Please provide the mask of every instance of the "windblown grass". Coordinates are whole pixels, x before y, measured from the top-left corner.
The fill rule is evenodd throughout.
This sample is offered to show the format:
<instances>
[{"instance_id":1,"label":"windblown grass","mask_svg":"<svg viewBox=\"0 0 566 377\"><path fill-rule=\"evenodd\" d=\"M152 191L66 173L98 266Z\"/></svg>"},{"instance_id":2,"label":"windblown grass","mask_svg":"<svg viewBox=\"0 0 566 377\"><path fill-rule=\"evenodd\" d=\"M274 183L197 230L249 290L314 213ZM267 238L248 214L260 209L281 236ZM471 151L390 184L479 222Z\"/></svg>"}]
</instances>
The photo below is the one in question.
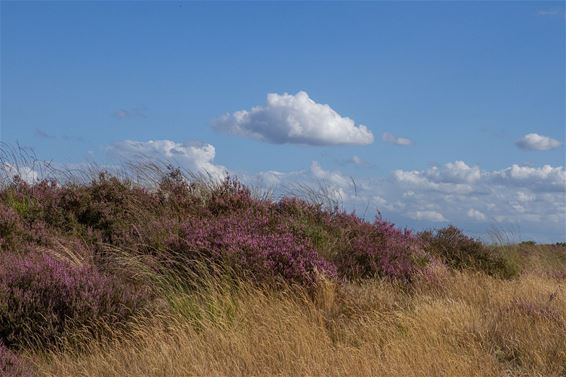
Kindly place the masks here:
<instances>
[{"instance_id":1,"label":"windblown grass","mask_svg":"<svg viewBox=\"0 0 566 377\"><path fill-rule=\"evenodd\" d=\"M412 292L390 281L376 281L340 286L328 283L320 287L314 298L293 290L275 292L243 284L237 288L216 282L198 295L178 298L185 306L136 324L127 336L108 343L91 342L87 352L66 351L32 355L39 376L353 376L561 376L566 372L566 293L562 282L545 276L526 274L515 280L502 280L468 272L447 273L438 271L440 282L423 281Z\"/></svg>"}]
</instances>

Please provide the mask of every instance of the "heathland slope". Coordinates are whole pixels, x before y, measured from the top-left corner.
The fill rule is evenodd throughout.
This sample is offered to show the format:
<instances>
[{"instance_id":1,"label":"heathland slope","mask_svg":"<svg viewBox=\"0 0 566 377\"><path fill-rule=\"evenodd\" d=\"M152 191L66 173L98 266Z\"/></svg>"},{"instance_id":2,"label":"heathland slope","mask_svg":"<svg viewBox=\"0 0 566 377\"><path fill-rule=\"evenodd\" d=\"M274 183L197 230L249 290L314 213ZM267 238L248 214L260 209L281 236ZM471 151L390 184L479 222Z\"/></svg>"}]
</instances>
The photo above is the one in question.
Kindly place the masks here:
<instances>
[{"instance_id":1,"label":"heathland slope","mask_svg":"<svg viewBox=\"0 0 566 377\"><path fill-rule=\"evenodd\" d=\"M4 183L0 191L0 371L7 376L408 376L566 376L566 247L562 245L486 245L453 227L418 233L399 228L379 217L370 223L350 213L292 197L276 199L256 195L233 178L217 183L188 178L173 169L147 187L103 173L87 183L60 183L45 181L32 185L18 179Z\"/></svg>"}]
</instances>

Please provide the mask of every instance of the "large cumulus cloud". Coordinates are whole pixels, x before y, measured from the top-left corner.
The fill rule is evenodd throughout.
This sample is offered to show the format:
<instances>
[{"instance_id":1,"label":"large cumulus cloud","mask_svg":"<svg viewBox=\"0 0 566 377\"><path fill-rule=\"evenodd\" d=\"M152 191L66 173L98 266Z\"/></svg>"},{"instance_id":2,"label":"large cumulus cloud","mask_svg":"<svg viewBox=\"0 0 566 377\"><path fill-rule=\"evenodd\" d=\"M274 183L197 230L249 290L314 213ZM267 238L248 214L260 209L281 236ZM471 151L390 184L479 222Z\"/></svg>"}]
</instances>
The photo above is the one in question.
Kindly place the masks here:
<instances>
[{"instance_id":1,"label":"large cumulus cloud","mask_svg":"<svg viewBox=\"0 0 566 377\"><path fill-rule=\"evenodd\" d=\"M365 125L357 124L351 119L340 115L328 105L318 103L311 99L306 92L301 91L294 95L286 93L282 94L271 93L267 95L267 103L263 106L257 106L249 110L243 110L224 115L213 122L215 128L222 131L271 143L279 144L288 143L318 145L338 145L342 144L359 145L371 144L374 139L372 132Z\"/></svg>"}]
</instances>

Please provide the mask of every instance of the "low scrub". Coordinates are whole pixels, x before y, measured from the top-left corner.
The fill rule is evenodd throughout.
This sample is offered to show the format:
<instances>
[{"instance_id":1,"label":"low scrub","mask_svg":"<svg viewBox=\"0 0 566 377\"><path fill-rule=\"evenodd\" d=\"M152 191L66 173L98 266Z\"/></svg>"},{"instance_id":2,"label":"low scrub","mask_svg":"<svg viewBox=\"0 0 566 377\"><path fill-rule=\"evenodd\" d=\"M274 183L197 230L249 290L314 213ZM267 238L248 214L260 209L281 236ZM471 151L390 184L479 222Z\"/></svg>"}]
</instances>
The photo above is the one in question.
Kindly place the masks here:
<instances>
[{"instance_id":1,"label":"low scrub","mask_svg":"<svg viewBox=\"0 0 566 377\"><path fill-rule=\"evenodd\" d=\"M194 218L181 224L179 234L168 241L167 248L174 257L180 257L188 263L192 260L212 262L217 266L224 265L232 271L236 271L258 283L275 283L298 284L308 288L316 285L320 277L335 278L335 267L320 256L307 240L299 238L282 224L270 224L269 218L242 211L237 216L233 215L218 217L212 219Z\"/></svg>"},{"instance_id":2,"label":"low scrub","mask_svg":"<svg viewBox=\"0 0 566 377\"><path fill-rule=\"evenodd\" d=\"M411 231L398 229L394 225L379 218L372 223L368 223L352 215L341 214L335 220L335 224L344 230L340 247L335 256L335 262L341 275L351 279L383 277L409 282L414 278L415 273L428 263L428 259L418 240Z\"/></svg>"},{"instance_id":3,"label":"low scrub","mask_svg":"<svg viewBox=\"0 0 566 377\"><path fill-rule=\"evenodd\" d=\"M435 231L426 231L419 234L421 240L426 251L432 255L438 257L447 265L452 268L460 270L469 270L480 271L493 276L505 278L509 278L517 275L518 271L517 267L509 260L505 258L499 250L485 245L480 241L467 236L459 229L453 226L449 226Z\"/></svg>"},{"instance_id":4,"label":"low scrub","mask_svg":"<svg viewBox=\"0 0 566 377\"><path fill-rule=\"evenodd\" d=\"M96 325L103 324L114 328L124 324L147 303L148 299L145 292L136 289L119 281L115 277L104 275L91 266L77 266L57 259L45 253L31 252L24 255L6 253L0 256L0 341L9 347L20 348L26 346L50 346L55 344L64 336L70 334L75 330L95 329Z\"/></svg>"}]
</instances>

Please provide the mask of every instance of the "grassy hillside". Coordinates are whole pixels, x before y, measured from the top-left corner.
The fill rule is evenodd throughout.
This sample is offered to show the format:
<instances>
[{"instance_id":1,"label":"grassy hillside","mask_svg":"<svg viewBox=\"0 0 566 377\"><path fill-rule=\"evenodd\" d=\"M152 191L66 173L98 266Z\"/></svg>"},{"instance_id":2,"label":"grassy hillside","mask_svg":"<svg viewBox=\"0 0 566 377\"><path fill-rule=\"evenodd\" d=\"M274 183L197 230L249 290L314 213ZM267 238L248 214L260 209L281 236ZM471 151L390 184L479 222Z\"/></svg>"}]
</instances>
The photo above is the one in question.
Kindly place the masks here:
<instances>
[{"instance_id":1,"label":"grassy hillside","mask_svg":"<svg viewBox=\"0 0 566 377\"><path fill-rule=\"evenodd\" d=\"M232 178L218 184L185 177L173 169L160 177L150 189L103 173L88 183L61 184L45 181L32 186L20 180L4 181L0 194L0 371L8 376L507 376L566 376L566 247L562 245L485 245L452 227L418 234L398 227L378 217L372 223L340 210L294 198L273 199L258 196Z\"/></svg>"}]
</instances>

